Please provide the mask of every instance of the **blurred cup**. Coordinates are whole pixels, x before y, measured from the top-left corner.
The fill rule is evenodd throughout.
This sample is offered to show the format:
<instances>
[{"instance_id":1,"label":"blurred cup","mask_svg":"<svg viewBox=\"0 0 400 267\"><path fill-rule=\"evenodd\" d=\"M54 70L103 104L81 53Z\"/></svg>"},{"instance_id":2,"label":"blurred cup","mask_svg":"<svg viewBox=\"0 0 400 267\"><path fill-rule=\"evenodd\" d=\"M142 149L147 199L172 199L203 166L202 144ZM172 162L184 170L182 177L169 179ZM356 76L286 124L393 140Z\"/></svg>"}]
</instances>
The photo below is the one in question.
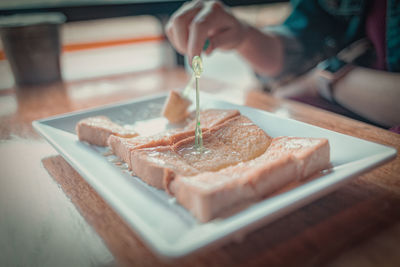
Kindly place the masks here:
<instances>
[{"instance_id":1,"label":"blurred cup","mask_svg":"<svg viewBox=\"0 0 400 267\"><path fill-rule=\"evenodd\" d=\"M22 14L0 17L0 32L4 50L11 67L17 86L29 86L54 82L61 81L61 77L60 56L61 52L60 25L65 22L65 16L60 13L37 13L33 14Z\"/></svg>"}]
</instances>

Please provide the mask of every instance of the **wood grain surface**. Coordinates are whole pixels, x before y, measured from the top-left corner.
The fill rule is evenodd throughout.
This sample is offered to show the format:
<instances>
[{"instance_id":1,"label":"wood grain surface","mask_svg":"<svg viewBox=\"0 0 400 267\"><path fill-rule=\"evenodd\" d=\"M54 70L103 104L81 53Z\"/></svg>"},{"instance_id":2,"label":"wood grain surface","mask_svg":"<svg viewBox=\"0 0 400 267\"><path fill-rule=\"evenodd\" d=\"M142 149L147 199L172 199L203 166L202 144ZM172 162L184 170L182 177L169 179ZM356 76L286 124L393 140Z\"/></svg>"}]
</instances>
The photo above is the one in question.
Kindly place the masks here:
<instances>
[{"instance_id":1,"label":"wood grain surface","mask_svg":"<svg viewBox=\"0 0 400 267\"><path fill-rule=\"evenodd\" d=\"M127 266L400 266L400 161L398 157L383 166L361 176L334 192L270 224L263 226L242 239L218 246L178 260L168 260L159 258L150 251L130 228L62 157L51 152L35 156L35 164L41 162L87 222L95 230L114 257L117 264ZM4 151L3 147L11 139L24 143L27 152L35 148L25 141L34 140L42 142L41 138L32 130L31 124L32 120L62 113L101 105L181 87L186 83L188 78L182 69L161 69L140 73L37 88L13 89L0 93L0 103L2 107L0 133L1 140L0 151ZM250 106L276 113L285 113L288 117L329 129L400 149L400 135L373 126L302 104L286 100L279 100L254 88L243 88L204 80L203 86L219 95L228 92L232 95L246 96L239 101ZM54 208L49 201L44 208ZM38 175L32 171L32 176Z\"/></svg>"}]
</instances>

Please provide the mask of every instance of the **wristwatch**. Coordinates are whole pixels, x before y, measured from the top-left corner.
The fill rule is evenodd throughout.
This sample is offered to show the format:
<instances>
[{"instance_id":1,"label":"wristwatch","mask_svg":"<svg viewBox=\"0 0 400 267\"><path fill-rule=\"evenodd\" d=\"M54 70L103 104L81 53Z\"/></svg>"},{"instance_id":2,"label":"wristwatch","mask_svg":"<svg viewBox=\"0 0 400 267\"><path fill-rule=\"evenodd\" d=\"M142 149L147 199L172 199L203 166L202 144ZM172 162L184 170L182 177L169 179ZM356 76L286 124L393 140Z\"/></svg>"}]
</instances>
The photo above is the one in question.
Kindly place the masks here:
<instances>
[{"instance_id":1,"label":"wristwatch","mask_svg":"<svg viewBox=\"0 0 400 267\"><path fill-rule=\"evenodd\" d=\"M332 57L322 62L317 66L318 72L317 78L318 86L318 92L320 96L329 101L333 103L336 103L333 96L334 84L348 73L353 68L352 64L344 61L336 57Z\"/></svg>"}]
</instances>

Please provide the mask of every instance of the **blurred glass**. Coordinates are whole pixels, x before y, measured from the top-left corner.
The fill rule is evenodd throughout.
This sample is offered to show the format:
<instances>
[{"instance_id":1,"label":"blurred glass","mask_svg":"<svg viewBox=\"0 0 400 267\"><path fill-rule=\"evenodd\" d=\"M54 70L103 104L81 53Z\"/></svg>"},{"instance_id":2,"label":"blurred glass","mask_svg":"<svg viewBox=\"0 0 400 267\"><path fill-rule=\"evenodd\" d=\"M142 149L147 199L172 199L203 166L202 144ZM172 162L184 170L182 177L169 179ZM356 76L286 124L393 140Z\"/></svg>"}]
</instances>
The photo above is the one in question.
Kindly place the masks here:
<instances>
[{"instance_id":1,"label":"blurred glass","mask_svg":"<svg viewBox=\"0 0 400 267\"><path fill-rule=\"evenodd\" d=\"M18 86L25 86L49 83L61 81L60 56L61 51L60 30L60 26L65 20L65 16L60 13L47 13L43 14L38 13L34 14L24 14L0 17L0 33L6 56L10 64L14 77L15 81Z\"/></svg>"}]
</instances>

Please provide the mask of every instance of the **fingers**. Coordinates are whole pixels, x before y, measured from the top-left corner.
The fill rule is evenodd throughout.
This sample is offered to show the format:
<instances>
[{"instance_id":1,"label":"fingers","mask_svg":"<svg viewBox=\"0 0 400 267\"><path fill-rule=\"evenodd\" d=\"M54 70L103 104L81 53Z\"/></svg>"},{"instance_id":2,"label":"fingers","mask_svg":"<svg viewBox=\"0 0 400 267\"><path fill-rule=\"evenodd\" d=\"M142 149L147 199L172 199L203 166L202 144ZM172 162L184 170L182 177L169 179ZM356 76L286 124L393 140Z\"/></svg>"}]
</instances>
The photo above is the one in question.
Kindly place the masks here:
<instances>
[{"instance_id":1,"label":"fingers","mask_svg":"<svg viewBox=\"0 0 400 267\"><path fill-rule=\"evenodd\" d=\"M172 40L170 39L173 44L178 52L182 54L186 54L187 52L188 29L187 23L183 22L178 22L174 24L176 25L172 28Z\"/></svg>"},{"instance_id":2,"label":"fingers","mask_svg":"<svg viewBox=\"0 0 400 267\"><path fill-rule=\"evenodd\" d=\"M198 12L202 9L203 5L202 1L194 1L186 3L172 15L169 21L166 26L166 30L165 31L169 40L179 53L183 54L187 54L187 50L188 36L189 26L191 22Z\"/></svg>"},{"instance_id":3,"label":"fingers","mask_svg":"<svg viewBox=\"0 0 400 267\"><path fill-rule=\"evenodd\" d=\"M182 54L187 54L190 63L194 56L201 54L204 44L209 38L210 44L205 53L210 54L215 48L230 49L234 48L241 40L243 26L220 2L212 1L195 1L188 3L181 7L178 11L174 13L167 25L166 30L167 35L173 46Z\"/></svg>"},{"instance_id":4,"label":"fingers","mask_svg":"<svg viewBox=\"0 0 400 267\"><path fill-rule=\"evenodd\" d=\"M188 43L187 50L188 57L190 62L194 56L201 54L202 50L207 39L212 35L224 30L228 26L224 17L224 11L222 5L218 2L208 2L205 6L193 19L189 27ZM212 47L208 47L207 51L211 51Z\"/></svg>"}]
</instances>

